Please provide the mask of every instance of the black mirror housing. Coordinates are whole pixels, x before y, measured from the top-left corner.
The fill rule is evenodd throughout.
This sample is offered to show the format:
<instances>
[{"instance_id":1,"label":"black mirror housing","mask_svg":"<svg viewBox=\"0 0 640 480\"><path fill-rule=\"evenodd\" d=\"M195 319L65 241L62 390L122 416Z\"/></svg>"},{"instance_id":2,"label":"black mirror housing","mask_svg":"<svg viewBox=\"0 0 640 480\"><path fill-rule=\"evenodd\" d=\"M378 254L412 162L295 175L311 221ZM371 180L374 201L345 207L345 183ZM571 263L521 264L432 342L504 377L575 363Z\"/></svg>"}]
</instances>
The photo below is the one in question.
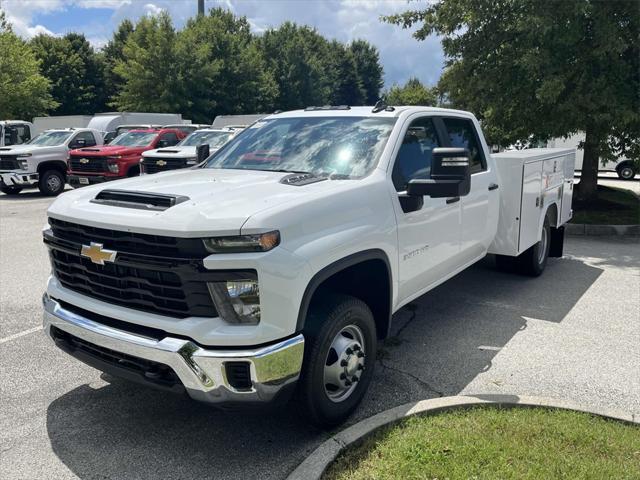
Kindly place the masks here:
<instances>
[{"instance_id":1,"label":"black mirror housing","mask_svg":"<svg viewBox=\"0 0 640 480\"><path fill-rule=\"evenodd\" d=\"M209 157L210 153L210 148L209 144L204 144L198 145L196 148L196 160L198 164L202 162L207 158Z\"/></svg>"},{"instance_id":2,"label":"black mirror housing","mask_svg":"<svg viewBox=\"0 0 640 480\"><path fill-rule=\"evenodd\" d=\"M467 196L470 190L470 155L468 150L463 148L434 148L432 152L432 162L430 179L416 179L410 180L408 184L407 193L412 196L429 196L433 198L454 197Z\"/></svg>"}]
</instances>

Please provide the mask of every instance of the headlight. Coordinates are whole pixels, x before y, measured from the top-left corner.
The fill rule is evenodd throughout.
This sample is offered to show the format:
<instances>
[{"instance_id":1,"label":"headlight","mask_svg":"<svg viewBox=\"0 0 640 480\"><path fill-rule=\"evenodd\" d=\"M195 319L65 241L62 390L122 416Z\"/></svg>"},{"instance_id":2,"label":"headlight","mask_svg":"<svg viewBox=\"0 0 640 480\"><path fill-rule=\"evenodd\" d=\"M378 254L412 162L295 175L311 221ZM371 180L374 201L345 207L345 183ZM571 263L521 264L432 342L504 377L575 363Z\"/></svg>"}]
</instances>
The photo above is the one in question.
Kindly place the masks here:
<instances>
[{"instance_id":1,"label":"headlight","mask_svg":"<svg viewBox=\"0 0 640 480\"><path fill-rule=\"evenodd\" d=\"M21 169L25 170L28 169L28 161L26 160L20 160L20 159L18 160L20 165Z\"/></svg>"},{"instance_id":2,"label":"headlight","mask_svg":"<svg viewBox=\"0 0 640 480\"><path fill-rule=\"evenodd\" d=\"M17 156L18 161L19 160L25 158L31 157L32 155L32 153L24 153Z\"/></svg>"},{"instance_id":3,"label":"headlight","mask_svg":"<svg viewBox=\"0 0 640 480\"><path fill-rule=\"evenodd\" d=\"M186 165L195 165L197 162L197 158L195 157L191 158L187 158L186 161Z\"/></svg>"},{"instance_id":4,"label":"headlight","mask_svg":"<svg viewBox=\"0 0 640 480\"><path fill-rule=\"evenodd\" d=\"M119 173L119 166L117 163L109 161L107 165L108 166L108 170L112 173Z\"/></svg>"},{"instance_id":5,"label":"headlight","mask_svg":"<svg viewBox=\"0 0 640 480\"><path fill-rule=\"evenodd\" d=\"M210 253L230 253L253 252L261 252L268 251L276 247L280 242L280 235L279 231L272 231L267 233L252 235L245 235L225 237L215 237L202 240L205 246Z\"/></svg>"},{"instance_id":6,"label":"headlight","mask_svg":"<svg viewBox=\"0 0 640 480\"><path fill-rule=\"evenodd\" d=\"M231 280L219 282L211 282L207 284L211 296L221 318L230 323L241 324L257 324L260 320L259 288L257 279L249 279L247 280Z\"/></svg>"}]
</instances>

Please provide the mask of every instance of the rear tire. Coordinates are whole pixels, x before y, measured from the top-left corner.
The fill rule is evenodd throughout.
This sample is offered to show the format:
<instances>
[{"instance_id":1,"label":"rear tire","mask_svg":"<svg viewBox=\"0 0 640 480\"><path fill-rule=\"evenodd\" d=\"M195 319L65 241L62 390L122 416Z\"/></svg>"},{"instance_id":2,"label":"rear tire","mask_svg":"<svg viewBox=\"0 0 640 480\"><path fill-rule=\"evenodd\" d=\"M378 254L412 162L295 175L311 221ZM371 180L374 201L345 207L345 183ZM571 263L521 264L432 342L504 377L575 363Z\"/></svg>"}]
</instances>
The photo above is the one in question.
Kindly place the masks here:
<instances>
[{"instance_id":1,"label":"rear tire","mask_svg":"<svg viewBox=\"0 0 640 480\"><path fill-rule=\"evenodd\" d=\"M7 195L15 195L19 194L22 190L22 187L13 186L1 185L0 187L0 191L6 194Z\"/></svg>"},{"instance_id":2,"label":"rear tire","mask_svg":"<svg viewBox=\"0 0 640 480\"><path fill-rule=\"evenodd\" d=\"M347 295L329 294L319 298L312 307L307 320L308 327L305 331L305 353L299 388L300 400L308 418L313 423L322 427L334 426L344 421L356 408L364 396L371 381L375 364L377 343L375 322L369 307L360 300Z\"/></svg>"},{"instance_id":3,"label":"rear tire","mask_svg":"<svg viewBox=\"0 0 640 480\"><path fill-rule=\"evenodd\" d=\"M546 266L549 254L551 235L549 218L545 216L541 236L541 240L524 252L518 257L520 265L520 269L523 274L536 277L542 274Z\"/></svg>"},{"instance_id":4,"label":"rear tire","mask_svg":"<svg viewBox=\"0 0 640 480\"><path fill-rule=\"evenodd\" d=\"M38 187L42 194L48 196L57 196L64 190L65 184L65 178L63 174L57 170L47 170L40 175Z\"/></svg>"},{"instance_id":5,"label":"rear tire","mask_svg":"<svg viewBox=\"0 0 640 480\"><path fill-rule=\"evenodd\" d=\"M619 166L616 171L620 179L625 180L631 180L635 177L636 173L635 168L630 164L624 164L620 166Z\"/></svg>"}]
</instances>

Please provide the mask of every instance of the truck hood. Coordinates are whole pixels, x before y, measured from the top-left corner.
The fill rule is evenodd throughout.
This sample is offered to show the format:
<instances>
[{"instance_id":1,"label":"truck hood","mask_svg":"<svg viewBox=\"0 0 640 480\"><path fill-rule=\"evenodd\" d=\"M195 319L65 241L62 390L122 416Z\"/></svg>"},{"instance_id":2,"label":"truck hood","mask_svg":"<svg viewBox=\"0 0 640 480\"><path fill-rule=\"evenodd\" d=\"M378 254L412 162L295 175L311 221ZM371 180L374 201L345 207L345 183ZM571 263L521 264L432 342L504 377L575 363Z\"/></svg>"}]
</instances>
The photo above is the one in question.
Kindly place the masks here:
<instances>
[{"instance_id":1,"label":"truck hood","mask_svg":"<svg viewBox=\"0 0 640 480\"><path fill-rule=\"evenodd\" d=\"M47 211L53 218L99 227L160 235L172 235L180 237L195 237L239 234L242 226L248 218L258 212L286 202L291 208L310 195L327 195L336 188L343 188L354 181L337 181L325 180L300 186L281 183L280 180L288 173L224 169L196 169L173 171L138 177L83 188L67 192L59 196ZM123 207L92 202L98 193L106 189L112 189L183 196L189 199L162 211ZM278 225L264 225L264 229L276 229Z\"/></svg>"},{"instance_id":2,"label":"truck hood","mask_svg":"<svg viewBox=\"0 0 640 480\"><path fill-rule=\"evenodd\" d=\"M110 156L123 155L121 156L140 154L144 151L149 149L149 146L139 147L112 146L109 145L105 146L87 147L71 151L71 155L78 155L90 157L93 156Z\"/></svg>"},{"instance_id":3,"label":"truck hood","mask_svg":"<svg viewBox=\"0 0 640 480\"><path fill-rule=\"evenodd\" d=\"M196 146L178 146L176 147L169 147L158 149L149 150L143 153L143 157L146 158L150 157L155 158L192 158L196 157Z\"/></svg>"},{"instance_id":4,"label":"truck hood","mask_svg":"<svg viewBox=\"0 0 640 480\"><path fill-rule=\"evenodd\" d=\"M23 145L18 145L6 147L0 147L0 155L18 155L27 153L31 153L33 155L41 154L54 153L58 152L65 151L66 147L64 145L54 146L38 146L34 145L22 144Z\"/></svg>"}]
</instances>

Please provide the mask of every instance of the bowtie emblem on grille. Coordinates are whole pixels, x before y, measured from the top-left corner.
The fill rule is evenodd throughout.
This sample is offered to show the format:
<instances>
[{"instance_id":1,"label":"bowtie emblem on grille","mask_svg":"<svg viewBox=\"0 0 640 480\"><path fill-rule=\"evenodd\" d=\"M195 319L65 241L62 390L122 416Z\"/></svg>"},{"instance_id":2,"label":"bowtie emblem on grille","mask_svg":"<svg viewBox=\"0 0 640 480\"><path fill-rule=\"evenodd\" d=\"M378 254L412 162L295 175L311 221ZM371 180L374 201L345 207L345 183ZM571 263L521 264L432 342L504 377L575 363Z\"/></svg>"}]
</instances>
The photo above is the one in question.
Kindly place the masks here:
<instances>
[{"instance_id":1,"label":"bowtie emblem on grille","mask_svg":"<svg viewBox=\"0 0 640 480\"><path fill-rule=\"evenodd\" d=\"M164 166L168 163L166 161L162 160L158 160L156 163L157 166Z\"/></svg>"},{"instance_id":2,"label":"bowtie emblem on grille","mask_svg":"<svg viewBox=\"0 0 640 480\"><path fill-rule=\"evenodd\" d=\"M103 244L91 242L89 246L82 244L81 255L88 258L95 264L103 265L107 262L114 262L116 258L118 252L116 251L105 249L103 248Z\"/></svg>"},{"instance_id":3,"label":"bowtie emblem on grille","mask_svg":"<svg viewBox=\"0 0 640 480\"><path fill-rule=\"evenodd\" d=\"M81 158L79 161L80 163L85 164L89 163L91 161L87 158Z\"/></svg>"}]
</instances>

